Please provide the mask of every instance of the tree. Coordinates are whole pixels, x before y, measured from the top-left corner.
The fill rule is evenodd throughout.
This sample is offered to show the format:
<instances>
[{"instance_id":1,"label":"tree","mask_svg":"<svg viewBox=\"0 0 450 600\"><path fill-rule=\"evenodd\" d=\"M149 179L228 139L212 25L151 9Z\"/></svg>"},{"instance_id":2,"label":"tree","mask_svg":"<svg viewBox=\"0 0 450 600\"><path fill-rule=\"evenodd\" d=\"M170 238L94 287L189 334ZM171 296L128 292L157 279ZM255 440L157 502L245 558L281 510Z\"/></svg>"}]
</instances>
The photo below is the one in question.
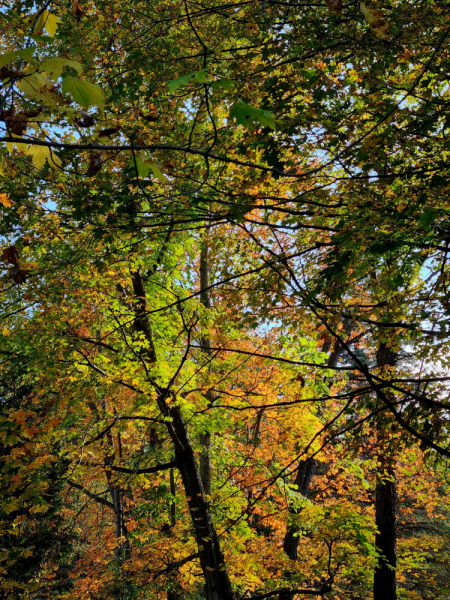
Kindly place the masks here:
<instances>
[{"instance_id":1,"label":"tree","mask_svg":"<svg viewBox=\"0 0 450 600\"><path fill-rule=\"evenodd\" d=\"M393 475L399 460L417 453L447 459L447 192L448 32L445 3L397 1L387 4L252 2L161 2L130 2L126 6L7 2L2 13L2 202L3 285L1 298L6 362L27 352L35 399L43 412L33 439L45 457L57 446L70 474L62 519L75 519L82 537L75 573L77 597L152 595L175 589L210 599L331 594L366 598L375 570L375 598L387 576L391 596L413 588L402 571L394 573L393 541L397 538ZM305 501L303 469L319 463L309 501ZM441 498L446 498L446 486L439 463L425 470L442 483ZM395 365L378 359L383 348L396 357ZM376 489L376 516L365 486ZM375 434L383 447L376 449L366 439Z\"/></svg>"}]
</instances>

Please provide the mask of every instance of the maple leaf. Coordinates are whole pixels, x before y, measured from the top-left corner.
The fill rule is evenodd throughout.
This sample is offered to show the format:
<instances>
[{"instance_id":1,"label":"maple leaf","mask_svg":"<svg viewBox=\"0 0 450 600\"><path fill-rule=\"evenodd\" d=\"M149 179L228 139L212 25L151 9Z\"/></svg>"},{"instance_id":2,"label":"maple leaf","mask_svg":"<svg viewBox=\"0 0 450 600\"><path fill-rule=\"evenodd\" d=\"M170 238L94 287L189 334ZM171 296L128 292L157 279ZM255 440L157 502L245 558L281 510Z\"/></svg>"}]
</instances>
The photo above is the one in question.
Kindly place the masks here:
<instances>
[{"instance_id":1,"label":"maple leaf","mask_svg":"<svg viewBox=\"0 0 450 600\"><path fill-rule=\"evenodd\" d=\"M5 207L11 207L13 203L12 202L7 193L0 193L0 203Z\"/></svg>"},{"instance_id":2,"label":"maple leaf","mask_svg":"<svg viewBox=\"0 0 450 600\"><path fill-rule=\"evenodd\" d=\"M72 8L72 12L76 19L78 23L79 23L84 14L84 10L81 4L76 0L74 1Z\"/></svg>"},{"instance_id":3,"label":"maple leaf","mask_svg":"<svg viewBox=\"0 0 450 600\"><path fill-rule=\"evenodd\" d=\"M379 39L386 41L390 39L390 37L387 33L389 29L389 24L383 20L383 14L381 10L376 9L366 6L365 2L360 2L360 9L364 16L367 23L368 23L373 34Z\"/></svg>"}]
</instances>

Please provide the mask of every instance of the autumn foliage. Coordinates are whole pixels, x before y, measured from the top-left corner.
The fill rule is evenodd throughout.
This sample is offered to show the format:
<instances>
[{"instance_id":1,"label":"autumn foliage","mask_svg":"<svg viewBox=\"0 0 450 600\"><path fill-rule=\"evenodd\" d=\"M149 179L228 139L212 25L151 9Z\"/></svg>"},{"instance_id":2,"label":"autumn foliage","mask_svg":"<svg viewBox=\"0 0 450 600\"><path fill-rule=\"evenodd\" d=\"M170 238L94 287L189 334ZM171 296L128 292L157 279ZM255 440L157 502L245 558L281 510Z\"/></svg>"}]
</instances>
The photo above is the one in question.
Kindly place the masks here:
<instances>
[{"instance_id":1,"label":"autumn foliage","mask_svg":"<svg viewBox=\"0 0 450 600\"><path fill-rule=\"evenodd\" d=\"M0 215L0 599L135 600L257 600L325 597L336 600L445 600L450 594L448 339L450 334L449 247L449 1L320 2L158 0L152 3L3 1L0 13Z\"/></svg>"}]
</instances>

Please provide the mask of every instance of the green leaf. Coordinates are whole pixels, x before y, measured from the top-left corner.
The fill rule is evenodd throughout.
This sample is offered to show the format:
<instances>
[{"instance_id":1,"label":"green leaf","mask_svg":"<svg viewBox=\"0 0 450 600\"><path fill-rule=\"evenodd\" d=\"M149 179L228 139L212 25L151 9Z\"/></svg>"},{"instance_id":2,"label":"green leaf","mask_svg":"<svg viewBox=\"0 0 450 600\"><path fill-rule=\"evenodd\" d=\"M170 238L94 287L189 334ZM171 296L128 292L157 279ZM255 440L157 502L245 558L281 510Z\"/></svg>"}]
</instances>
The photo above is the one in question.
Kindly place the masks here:
<instances>
[{"instance_id":1,"label":"green leaf","mask_svg":"<svg viewBox=\"0 0 450 600\"><path fill-rule=\"evenodd\" d=\"M210 83L211 88L215 89L220 88L224 89L228 91L233 91L234 87L237 83L233 80L229 79L220 79Z\"/></svg>"},{"instance_id":2,"label":"green leaf","mask_svg":"<svg viewBox=\"0 0 450 600\"><path fill-rule=\"evenodd\" d=\"M37 101L42 102L47 105L53 107L58 104L58 95L51 92L49 89L52 85L52 81L44 75L39 73L35 73L17 82L18 89L24 93L30 98Z\"/></svg>"},{"instance_id":3,"label":"green leaf","mask_svg":"<svg viewBox=\"0 0 450 600\"><path fill-rule=\"evenodd\" d=\"M130 168L136 169L139 176L144 178L147 177L150 171L150 165L142 160L140 157L136 156L135 157L131 157L129 165Z\"/></svg>"},{"instance_id":4,"label":"green leaf","mask_svg":"<svg viewBox=\"0 0 450 600\"><path fill-rule=\"evenodd\" d=\"M204 69L194 73L194 79L196 82L203 83L207 83L207 79L206 70Z\"/></svg>"},{"instance_id":5,"label":"green leaf","mask_svg":"<svg viewBox=\"0 0 450 600\"><path fill-rule=\"evenodd\" d=\"M47 43L51 43L54 41L53 38L47 36L43 36L34 34L30 34L30 38L38 42Z\"/></svg>"},{"instance_id":6,"label":"green leaf","mask_svg":"<svg viewBox=\"0 0 450 600\"><path fill-rule=\"evenodd\" d=\"M103 113L104 107L104 100L101 88L99 86L85 82L77 78L71 77L64 77L62 83L62 90L63 94L70 93L72 96L75 102L87 109L90 105L97 106Z\"/></svg>"},{"instance_id":7,"label":"green leaf","mask_svg":"<svg viewBox=\"0 0 450 600\"><path fill-rule=\"evenodd\" d=\"M204 68L203 70L188 74L181 77L173 80L169 80L167 83L170 93L174 92L181 87L188 85L192 81L196 81L200 83L207 83L206 71Z\"/></svg>"},{"instance_id":8,"label":"green leaf","mask_svg":"<svg viewBox=\"0 0 450 600\"><path fill-rule=\"evenodd\" d=\"M146 157L142 158L138 156L135 156L130 159L129 167L136 169L139 176L144 178L148 177L150 170L151 170L154 176L162 183L166 183L167 179L161 171L159 167L156 163L152 162Z\"/></svg>"},{"instance_id":9,"label":"green leaf","mask_svg":"<svg viewBox=\"0 0 450 600\"><path fill-rule=\"evenodd\" d=\"M435 219L437 215L436 211L432 209L428 208L425 208L423 213L419 219L419 221L424 227L425 228L430 228Z\"/></svg>"},{"instance_id":10,"label":"green leaf","mask_svg":"<svg viewBox=\"0 0 450 600\"><path fill-rule=\"evenodd\" d=\"M157 164L155 163L149 163L149 165L152 171L154 176L162 183L166 183L167 182L167 178L165 176L160 170Z\"/></svg>"},{"instance_id":11,"label":"green leaf","mask_svg":"<svg viewBox=\"0 0 450 600\"><path fill-rule=\"evenodd\" d=\"M62 71L65 66L73 68L79 74L82 70L82 66L79 62L60 57L55 57L44 60L40 68L41 70L46 72L49 77L55 81L62 75Z\"/></svg>"},{"instance_id":12,"label":"green leaf","mask_svg":"<svg viewBox=\"0 0 450 600\"><path fill-rule=\"evenodd\" d=\"M264 127L269 127L275 130L275 123L272 114L268 111L263 109L259 109L251 106L242 101L240 101L231 107L230 113L229 115L231 119L236 119L237 123L249 128L253 127L255 123L258 123Z\"/></svg>"},{"instance_id":13,"label":"green leaf","mask_svg":"<svg viewBox=\"0 0 450 600\"><path fill-rule=\"evenodd\" d=\"M17 51L9 52L0 56L0 68L16 60L23 59L27 61L31 61L35 48L36 47L31 47L21 50Z\"/></svg>"}]
</instances>

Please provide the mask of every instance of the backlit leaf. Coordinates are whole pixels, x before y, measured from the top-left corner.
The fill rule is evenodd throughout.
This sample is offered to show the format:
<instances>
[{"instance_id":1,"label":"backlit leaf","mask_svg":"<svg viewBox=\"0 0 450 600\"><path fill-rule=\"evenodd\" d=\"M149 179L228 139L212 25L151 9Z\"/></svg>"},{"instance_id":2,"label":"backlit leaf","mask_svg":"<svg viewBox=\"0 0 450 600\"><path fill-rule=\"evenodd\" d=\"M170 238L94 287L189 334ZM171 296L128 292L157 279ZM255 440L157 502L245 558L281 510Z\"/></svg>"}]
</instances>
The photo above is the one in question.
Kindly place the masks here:
<instances>
[{"instance_id":1,"label":"backlit leaf","mask_svg":"<svg viewBox=\"0 0 450 600\"><path fill-rule=\"evenodd\" d=\"M264 127L275 129L275 123L272 114L268 111L263 109L259 109L251 106L242 101L240 101L233 105L230 111L230 118L236 120L238 124L242 125L248 128L253 128L258 123Z\"/></svg>"},{"instance_id":2,"label":"backlit leaf","mask_svg":"<svg viewBox=\"0 0 450 600\"><path fill-rule=\"evenodd\" d=\"M51 37L55 37L57 27L61 20L58 16L52 13L51 12L48 16L45 26L45 28Z\"/></svg>"},{"instance_id":3,"label":"backlit leaf","mask_svg":"<svg viewBox=\"0 0 450 600\"><path fill-rule=\"evenodd\" d=\"M181 87L188 85L191 81L195 81L199 83L207 83L207 78L205 69L189 74L183 76L177 79L171 80L167 82L168 87L170 92L172 93Z\"/></svg>"},{"instance_id":4,"label":"backlit leaf","mask_svg":"<svg viewBox=\"0 0 450 600\"><path fill-rule=\"evenodd\" d=\"M104 108L104 100L101 88L97 85L85 82L77 78L71 77L63 77L62 90L63 94L71 94L75 102L87 109L90 106L97 106L102 112Z\"/></svg>"},{"instance_id":5,"label":"backlit leaf","mask_svg":"<svg viewBox=\"0 0 450 600\"><path fill-rule=\"evenodd\" d=\"M73 68L77 73L81 73L82 67L79 62L60 57L53 58L47 59L41 64L40 70L45 71L48 76L52 79L56 81L60 77L65 66Z\"/></svg>"},{"instance_id":6,"label":"backlit leaf","mask_svg":"<svg viewBox=\"0 0 450 600\"><path fill-rule=\"evenodd\" d=\"M29 61L32 59L35 48L31 47L21 50L17 51L9 52L0 56L0 68L12 62L17 60L22 59Z\"/></svg>"},{"instance_id":7,"label":"backlit leaf","mask_svg":"<svg viewBox=\"0 0 450 600\"><path fill-rule=\"evenodd\" d=\"M372 32L377 38L385 41L390 39L390 37L387 33L389 29L389 24L383 20L383 14L381 10L375 9L371 7L366 6L365 2L360 2L360 9L364 16L366 21L369 25Z\"/></svg>"},{"instance_id":8,"label":"backlit leaf","mask_svg":"<svg viewBox=\"0 0 450 600\"><path fill-rule=\"evenodd\" d=\"M233 91L234 87L235 87L236 83L234 80L230 79L220 79L215 81L214 81L209 84L213 89L220 88L224 89L228 91Z\"/></svg>"}]
</instances>

